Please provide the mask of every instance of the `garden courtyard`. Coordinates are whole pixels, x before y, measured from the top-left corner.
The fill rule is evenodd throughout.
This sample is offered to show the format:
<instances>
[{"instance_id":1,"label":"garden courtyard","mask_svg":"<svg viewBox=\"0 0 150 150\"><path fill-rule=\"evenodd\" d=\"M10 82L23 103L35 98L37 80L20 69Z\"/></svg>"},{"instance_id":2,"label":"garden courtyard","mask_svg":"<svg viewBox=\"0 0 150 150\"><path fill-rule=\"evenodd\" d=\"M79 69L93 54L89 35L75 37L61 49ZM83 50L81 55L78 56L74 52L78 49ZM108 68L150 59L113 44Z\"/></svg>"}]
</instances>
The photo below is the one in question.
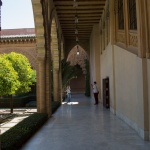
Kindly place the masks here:
<instances>
[{"instance_id":1,"label":"garden courtyard","mask_svg":"<svg viewBox=\"0 0 150 150\"><path fill-rule=\"evenodd\" d=\"M20 122L24 119L31 115L32 114L38 111L37 110L36 108L16 108L18 109L14 109L14 113L12 114L10 114L10 109L0 109L0 133L2 134L14 126Z\"/></svg>"}]
</instances>

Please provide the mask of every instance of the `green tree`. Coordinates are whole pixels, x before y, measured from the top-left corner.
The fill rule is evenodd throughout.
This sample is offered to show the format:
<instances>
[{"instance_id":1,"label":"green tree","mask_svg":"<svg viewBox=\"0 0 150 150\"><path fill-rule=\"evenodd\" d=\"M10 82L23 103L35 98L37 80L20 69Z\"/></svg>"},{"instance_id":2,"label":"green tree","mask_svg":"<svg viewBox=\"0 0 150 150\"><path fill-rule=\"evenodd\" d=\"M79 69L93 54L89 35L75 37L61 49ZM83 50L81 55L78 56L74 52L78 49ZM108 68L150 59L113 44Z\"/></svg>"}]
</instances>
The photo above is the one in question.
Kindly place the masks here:
<instances>
[{"instance_id":1,"label":"green tree","mask_svg":"<svg viewBox=\"0 0 150 150\"><path fill-rule=\"evenodd\" d=\"M11 100L9 101L11 101L10 105L11 103L11 113L13 113L13 103L12 94L16 94L26 93L30 91L31 90L31 86L35 83L36 79L36 74L35 70L32 69L28 59L24 56L24 55L13 52L12 52L8 54L3 54L2 57L11 63L13 68L16 72L18 76L18 82L15 83L20 83L15 90L15 92L11 94L7 90L6 92L7 94L5 95L11 95Z\"/></svg>"},{"instance_id":2,"label":"green tree","mask_svg":"<svg viewBox=\"0 0 150 150\"><path fill-rule=\"evenodd\" d=\"M11 62L2 57L2 55L0 55L0 96L6 95L10 95L15 94L16 90L18 90L19 86L20 86L20 82L18 80L19 77L17 72L16 72L12 66Z\"/></svg>"},{"instance_id":3,"label":"green tree","mask_svg":"<svg viewBox=\"0 0 150 150\"><path fill-rule=\"evenodd\" d=\"M86 70L85 80L86 84L85 95L89 97L90 95L90 73L89 66L89 62L86 58L85 60Z\"/></svg>"},{"instance_id":4,"label":"green tree","mask_svg":"<svg viewBox=\"0 0 150 150\"><path fill-rule=\"evenodd\" d=\"M4 54L4 58L5 58L11 62L14 69L18 74L18 79L20 83L20 85L18 89L16 90L16 94L25 93L30 91L31 90L31 86L35 83L36 79L36 74L35 70L32 69L28 59L24 56L24 55L13 52L12 52L8 54Z\"/></svg>"},{"instance_id":5,"label":"green tree","mask_svg":"<svg viewBox=\"0 0 150 150\"><path fill-rule=\"evenodd\" d=\"M76 66L72 66L71 67L70 62L66 62L65 60L62 60L62 88L66 87L66 86L72 78L74 78L78 75L82 73L82 72L81 68L77 65Z\"/></svg>"}]
</instances>

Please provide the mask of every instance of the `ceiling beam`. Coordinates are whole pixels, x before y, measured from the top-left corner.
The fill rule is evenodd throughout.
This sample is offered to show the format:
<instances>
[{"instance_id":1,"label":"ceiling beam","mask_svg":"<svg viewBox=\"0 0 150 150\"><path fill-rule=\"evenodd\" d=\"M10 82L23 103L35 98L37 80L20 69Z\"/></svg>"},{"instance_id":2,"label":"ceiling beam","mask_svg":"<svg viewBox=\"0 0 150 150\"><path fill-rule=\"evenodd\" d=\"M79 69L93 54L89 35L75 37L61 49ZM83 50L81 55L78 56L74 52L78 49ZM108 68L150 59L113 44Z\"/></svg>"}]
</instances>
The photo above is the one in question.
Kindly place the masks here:
<instances>
[{"instance_id":1,"label":"ceiling beam","mask_svg":"<svg viewBox=\"0 0 150 150\"><path fill-rule=\"evenodd\" d=\"M76 0L78 5L79 6L75 8L74 5L75 2L72 0L53 0L58 18L61 26L63 35L65 39L71 39L76 40L75 29L78 28L78 34L79 42L81 39L85 40L89 40L90 36L92 31L93 25L99 23L100 20L102 16L103 11L105 6L106 0ZM77 13L78 17L77 15L79 21L76 25L75 20L75 16Z\"/></svg>"},{"instance_id":2,"label":"ceiling beam","mask_svg":"<svg viewBox=\"0 0 150 150\"><path fill-rule=\"evenodd\" d=\"M79 1L78 3L79 7L81 5L91 5L95 4L100 5L100 4L105 5L105 0L100 0L102 1L98 0L93 0L89 1ZM67 1L63 0L65 1L55 0L54 1L55 6L60 5L68 5L73 6L73 0L69 1Z\"/></svg>"}]
</instances>

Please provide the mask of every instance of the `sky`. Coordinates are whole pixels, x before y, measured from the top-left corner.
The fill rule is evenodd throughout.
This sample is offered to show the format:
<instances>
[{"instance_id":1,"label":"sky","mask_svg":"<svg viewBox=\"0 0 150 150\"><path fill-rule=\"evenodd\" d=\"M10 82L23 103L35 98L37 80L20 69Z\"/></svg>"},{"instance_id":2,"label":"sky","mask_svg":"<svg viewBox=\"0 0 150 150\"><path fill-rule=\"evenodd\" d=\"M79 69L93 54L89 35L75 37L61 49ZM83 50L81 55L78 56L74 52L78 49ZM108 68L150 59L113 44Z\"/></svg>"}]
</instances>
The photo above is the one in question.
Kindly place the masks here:
<instances>
[{"instance_id":1,"label":"sky","mask_svg":"<svg viewBox=\"0 0 150 150\"><path fill-rule=\"evenodd\" d=\"M32 6L31 0L2 0L1 14L1 25L2 29L9 29L26 28L34 28L34 22Z\"/></svg>"}]
</instances>

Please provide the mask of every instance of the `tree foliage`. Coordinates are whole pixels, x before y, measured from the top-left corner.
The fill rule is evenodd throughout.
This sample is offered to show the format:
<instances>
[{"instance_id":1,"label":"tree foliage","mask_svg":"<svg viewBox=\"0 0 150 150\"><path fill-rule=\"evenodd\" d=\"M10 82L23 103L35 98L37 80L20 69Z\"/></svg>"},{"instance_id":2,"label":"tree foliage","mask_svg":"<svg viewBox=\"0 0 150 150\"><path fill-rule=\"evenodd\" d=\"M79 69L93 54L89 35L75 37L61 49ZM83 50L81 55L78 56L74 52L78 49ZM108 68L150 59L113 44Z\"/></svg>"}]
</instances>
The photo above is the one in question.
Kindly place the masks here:
<instances>
[{"instance_id":1,"label":"tree foliage","mask_svg":"<svg viewBox=\"0 0 150 150\"><path fill-rule=\"evenodd\" d=\"M7 60L11 62L12 66L14 69L18 74L18 81L20 82L20 86L18 88L15 93L17 94L17 93L21 94L19 93L25 93L30 91L31 89L31 84L32 86L34 82L35 84L36 78L36 74L35 70L32 69L28 59L24 56L24 55L13 52L12 52L8 54L3 54L3 57Z\"/></svg>"},{"instance_id":2,"label":"tree foliage","mask_svg":"<svg viewBox=\"0 0 150 150\"><path fill-rule=\"evenodd\" d=\"M90 73L89 66L89 62L86 58L85 62L86 66L86 77L85 75L86 84L85 95L89 97L90 95Z\"/></svg>"},{"instance_id":3,"label":"tree foliage","mask_svg":"<svg viewBox=\"0 0 150 150\"><path fill-rule=\"evenodd\" d=\"M20 83L18 79L19 78L18 74L14 69L12 66L12 63L3 57L3 55L0 55L0 96L5 95L10 95L15 94L16 90L18 90L18 89L20 85Z\"/></svg>"},{"instance_id":4,"label":"tree foliage","mask_svg":"<svg viewBox=\"0 0 150 150\"><path fill-rule=\"evenodd\" d=\"M76 77L78 75L82 73L82 71L80 67L76 66L72 66L71 67L70 62L67 62L64 60L63 59L61 65L62 63L62 86L63 88L68 84L71 79Z\"/></svg>"}]
</instances>

